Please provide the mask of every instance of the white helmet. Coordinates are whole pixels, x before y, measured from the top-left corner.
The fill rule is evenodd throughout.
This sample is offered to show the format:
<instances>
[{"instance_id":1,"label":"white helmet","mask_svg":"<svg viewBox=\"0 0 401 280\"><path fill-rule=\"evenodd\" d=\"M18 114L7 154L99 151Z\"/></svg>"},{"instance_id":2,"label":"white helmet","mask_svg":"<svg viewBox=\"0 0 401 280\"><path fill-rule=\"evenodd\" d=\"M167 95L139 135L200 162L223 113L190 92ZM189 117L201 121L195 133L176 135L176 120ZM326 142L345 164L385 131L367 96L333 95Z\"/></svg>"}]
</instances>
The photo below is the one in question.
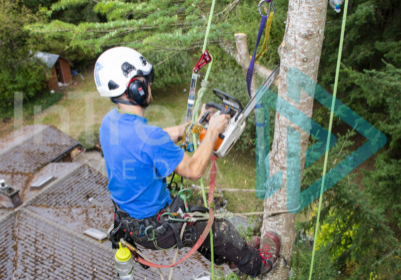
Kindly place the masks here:
<instances>
[{"instance_id":1,"label":"white helmet","mask_svg":"<svg viewBox=\"0 0 401 280\"><path fill-rule=\"evenodd\" d=\"M103 52L96 62L94 73L94 76L97 89L102 97L117 97L123 94L127 89L129 83L133 77L140 76L144 77L149 82L153 82L153 67L142 55L133 49L126 47L116 47Z\"/></svg>"}]
</instances>

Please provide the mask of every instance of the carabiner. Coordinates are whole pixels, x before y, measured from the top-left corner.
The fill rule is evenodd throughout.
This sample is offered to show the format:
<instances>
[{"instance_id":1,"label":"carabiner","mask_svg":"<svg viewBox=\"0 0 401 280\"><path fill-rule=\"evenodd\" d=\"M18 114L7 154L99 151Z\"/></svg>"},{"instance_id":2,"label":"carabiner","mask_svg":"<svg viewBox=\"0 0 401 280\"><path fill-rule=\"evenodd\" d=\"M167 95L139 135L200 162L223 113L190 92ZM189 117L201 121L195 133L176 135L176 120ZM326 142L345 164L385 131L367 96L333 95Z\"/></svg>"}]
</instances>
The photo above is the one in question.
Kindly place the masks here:
<instances>
[{"instance_id":1,"label":"carabiner","mask_svg":"<svg viewBox=\"0 0 401 280\"><path fill-rule=\"evenodd\" d=\"M144 227L142 224L139 229L139 232L140 236L144 236L145 234L145 228L142 233L141 234L141 229L143 229Z\"/></svg>"},{"instance_id":2,"label":"carabiner","mask_svg":"<svg viewBox=\"0 0 401 280\"><path fill-rule=\"evenodd\" d=\"M262 17L263 15L262 6L263 4L266 8L266 3L269 3L268 11L267 13L267 17L269 17L271 8L272 5L273 7L273 15L275 12L275 6L273 0L261 0L258 5L259 12Z\"/></svg>"},{"instance_id":3,"label":"carabiner","mask_svg":"<svg viewBox=\"0 0 401 280\"><path fill-rule=\"evenodd\" d=\"M180 190L177 194L177 196L181 198L183 200L189 199L190 198L192 194L192 190L188 189L184 189ZM187 192L185 191L189 192L189 195L187 196L183 193Z\"/></svg>"},{"instance_id":4,"label":"carabiner","mask_svg":"<svg viewBox=\"0 0 401 280\"><path fill-rule=\"evenodd\" d=\"M151 225L147 227L144 232L148 239L148 241L154 241L155 239L155 230L153 228L153 225ZM152 233L152 238L149 238L148 233L147 234L148 229L149 229L151 228L153 229Z\"/></svg>"}]
</instances>

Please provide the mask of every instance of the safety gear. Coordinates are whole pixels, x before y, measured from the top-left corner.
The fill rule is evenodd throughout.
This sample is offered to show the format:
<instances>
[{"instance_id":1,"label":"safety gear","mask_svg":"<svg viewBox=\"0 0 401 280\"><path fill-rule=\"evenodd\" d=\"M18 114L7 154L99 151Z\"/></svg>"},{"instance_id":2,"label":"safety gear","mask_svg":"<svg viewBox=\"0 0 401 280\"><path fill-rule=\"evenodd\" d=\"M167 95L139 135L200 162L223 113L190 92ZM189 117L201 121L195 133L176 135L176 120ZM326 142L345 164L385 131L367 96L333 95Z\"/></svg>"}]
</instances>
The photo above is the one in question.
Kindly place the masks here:
<instances>
[{"instance_id":1,"label":"safety gear","mask_svg":"<svg viewBox=\"0 0 401 280\"><path fill-rule=\"evenodd\" d=\"M118 97L125 93L130 101L131 105L138 105L145 106L149 95L148 88L149 83L153 82L154 74L152 65L139 53L133 49L125 47L117 47L108 50L101 55L96 62L95 66L94 75L96 86L98 91L102 97L109 97L116 101L113 97ZM135 78L138 77L145 77L145 83Z\"/></svg>"},{"instance_id":2,"label":"safety gear","mask_svg":"<svg viewBox=\"0 0 401 280\"><path fill-rule=\"evenodd\" d=\"M262 247L258 250L261 260L262 260L262 264L261 268L260 275L267 273L274 267L279 256L281 244L280 240L277 234L273 232L267 232L261 241L260 246Z\"/></svg>"},{"instance_id":3,"label":"safety gear","mask_svg":"<svg viewBox=\"0 0 401 280\"><path fill-rule=\"evenodd\" d=\"M129 83L126 91L126 95L132 104L137 105L141 105L145 106L146 103L149 95L148 88L148 83L140 80L136 78L133 78Z\"/></svg>"}]
</instances>

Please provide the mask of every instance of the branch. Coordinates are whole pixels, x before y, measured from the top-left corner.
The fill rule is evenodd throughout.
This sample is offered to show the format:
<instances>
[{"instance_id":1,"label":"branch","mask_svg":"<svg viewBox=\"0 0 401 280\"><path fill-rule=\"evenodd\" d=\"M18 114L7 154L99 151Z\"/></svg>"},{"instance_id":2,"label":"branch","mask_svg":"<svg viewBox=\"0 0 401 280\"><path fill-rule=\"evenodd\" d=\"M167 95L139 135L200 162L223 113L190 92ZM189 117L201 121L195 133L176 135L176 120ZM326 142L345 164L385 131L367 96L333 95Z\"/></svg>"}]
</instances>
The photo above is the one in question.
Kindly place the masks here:
<instances>
[{"instance_id":1,"label":"branch","mask_svg":"<svg viewBox=\"0 0 401 280\"><path fill-rule=\"evenodd\" d=\"M243 67L244 72L245 76L250 62L250 57L246 39L247 38L246 34L238 33L239 34L234 34L238 52L230 42L226 41L219 41L219 45L222 49L233 57L237 62L237 63ZM254 75L255 73L262 78L265 79L271 74L272 70L268 69L265 67L255 63L254 68Z\"/></svg>"},{"instance_id":2,"label":"branch","mask_svg":"<svg viewBox=\"0 0 401 280\"><path fill-rule=\"evenodd\" d=\"M220 19L215 22L215 24L218 24L220 22L230 14L231 12L237 5L241 0L235 0L235 1L230 3L226 9L225 9L221 12L217 14L216 13L216 17L221 14L225 12L226 12Z\"/></svg>"}]
</instances>

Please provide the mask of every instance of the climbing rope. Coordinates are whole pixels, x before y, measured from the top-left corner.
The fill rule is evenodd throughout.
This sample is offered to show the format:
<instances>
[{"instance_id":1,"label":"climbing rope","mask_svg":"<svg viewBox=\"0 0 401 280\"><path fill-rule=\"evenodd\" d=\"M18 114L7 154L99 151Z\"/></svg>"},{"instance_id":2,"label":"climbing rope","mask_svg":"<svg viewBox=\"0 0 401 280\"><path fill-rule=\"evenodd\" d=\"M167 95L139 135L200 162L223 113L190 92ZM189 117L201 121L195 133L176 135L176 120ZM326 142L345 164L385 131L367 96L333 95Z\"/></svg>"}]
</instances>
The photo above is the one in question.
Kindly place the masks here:
<instances>
[{"instance_id":1,"label":"climbing rope","mask_svg":"<svg viewBox=\"0 0 401 280\"><path fill-rule=\"evenodd\" d=\"M333 95L330 113L330 117L328 133L324 163L322 180L320 192L319 203L316 224L314 238L312 257L309 278L311 280L313 271L314 260L316 248L317 240L319 230L320 210L321 212L322 199L326 174L330 143L330 137L332 129L333 120L335 105L337 91L339 74L343 45L345 29L346 21L347 14L348 0L345 0L343 19L342 24L340 41L336 71Z\"/></svg>"}]
</instances>

